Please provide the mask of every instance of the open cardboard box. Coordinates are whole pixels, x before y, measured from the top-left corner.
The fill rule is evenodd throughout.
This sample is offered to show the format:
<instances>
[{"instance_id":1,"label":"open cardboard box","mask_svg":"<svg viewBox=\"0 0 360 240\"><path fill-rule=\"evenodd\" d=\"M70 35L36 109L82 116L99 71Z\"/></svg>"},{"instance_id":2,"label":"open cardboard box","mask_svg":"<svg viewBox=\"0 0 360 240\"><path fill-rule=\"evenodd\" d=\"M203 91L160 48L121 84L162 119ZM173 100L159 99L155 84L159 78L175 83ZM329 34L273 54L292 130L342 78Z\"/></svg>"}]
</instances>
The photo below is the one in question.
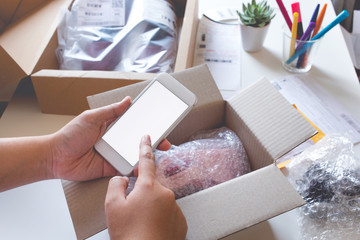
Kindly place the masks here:
<instances>
[{"instance_id":1,"label":"open cardboard box","mask_svg":"<svg viewBox=\"0 0 360 240\"><path fill-rule=\"evenodd\" d=\"M0 6L0 63L0 101L9 101L11 98L20 80L41 69L48 68L56 64L56 59L49 57L49 52L44 51L54 46L56 47L57 42L53 35L62 16L61 12L62 8L70 6L71 0L2 0Z\"/></svg>"},{"instance_id":2,"label":"open cardboard box","mask_svg":"<svg viewBox=\"0 0 360 240\"><path fill-rule=\"evenodd\" d=\"M187 141L188 137L198 130L216 128L224 125L235 131L240 138L245 148L251 164L252 172L237 178L177 200L187 220L189 226L187 240L217 239L232 235L243 229L299 206L305 203L275 165L275 160L301 143L317 132L295 109L266 79L262 79L233 97L229 101L224 101L206 65L202 65L172 74L175 78L197 95L198 101L196 105L183 121L176 127L168 137L173 144L177 145ZM106 228L104 209L104 201L108 182L108 178L89 182L76 182L64 181L63 185L69 208L78 239L86 238ZM147 81L88 97L89 104L91 108L99 107L122 100L126 96L136 97L146 85Z\"/></svg>"},{"instance_id":3,"label":"open cardboard box","mask_svg":"<svg viewBox=\"0 0 360 240\"><path fill-rule=\"evenodd\" d=\"M47 48L43 50L42 57L50 62L41 66L41 70L31 75L32 80L37 98L42 112L46 113L61 114L76 115L89 108L86 97L94 94L150 79L154 78L156 74L148 73L128 73L112 71L78 71L60 70L55 55L55 50L57 47L57 34L56 30L52 29L51 44L48 44ZM197 0L189 0L186 4L185 15L182 21L181 33L179 35L179 39L178 52L176 57L174 71L182 70L192 66L193 51L194 47L198 20L197 13ZM183 0L178 0L178 2L186 2Z\"/></svg>"}]
</instances>

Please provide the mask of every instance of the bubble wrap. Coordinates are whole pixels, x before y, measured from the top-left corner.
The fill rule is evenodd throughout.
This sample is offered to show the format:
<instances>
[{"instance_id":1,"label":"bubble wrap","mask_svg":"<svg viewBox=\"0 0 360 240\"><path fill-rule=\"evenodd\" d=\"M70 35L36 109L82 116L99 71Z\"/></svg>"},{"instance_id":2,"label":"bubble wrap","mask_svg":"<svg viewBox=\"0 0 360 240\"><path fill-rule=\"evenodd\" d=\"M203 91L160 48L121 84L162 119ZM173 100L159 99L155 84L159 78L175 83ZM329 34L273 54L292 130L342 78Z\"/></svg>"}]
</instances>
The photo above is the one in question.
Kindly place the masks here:
<instances>
[{"instance_id":1,"label":"bubble wrap","mask_svg":"<svg viewBox=\"0 0 360 240\"><path fill-rule=\"evenodd\" d=\"M169 189L173 190L177 199L221 183L250 172L250 165L244 148L241 142L235 133L226 127L222 127L214 130L199 132L192 136L189 141L178 146L172 146L170 150L166 151L154 150L156 165L156 177L159 182ZM131 190L136 180L131 177L129 185L128 194Z\"/></svg>"},{"instance_id":2,"label":"bubble wrap","mask_svg":"<svg viewBox=\"0 0 360 240\"><path fill-rule=\"evenodd\" d=\"M244 174L250 171L250 167L245 150L236 134L228 128L223 127L215 130L200 132L191 137L190 141L178 146L174 146L168 151L155 151L156 167L156 176L159 182L175 192L176 198L180 198L229 180Z\"/></svg>"},{"instance_id":3,"label":"bubble wrap","mask_svg":"<svg viewBox=\"0 0 360 240\"><path fill-rule=\"evenodd\" d=\"M287 165L289 172L288 179L307 203L299 209L299 215L298 219L302 234L302 239L313 240L360 239L360 164L353 151L353 146L350 140L346 137L339 134L333 134L327 136L295 158Z\"/></svg>"}]
</instances>

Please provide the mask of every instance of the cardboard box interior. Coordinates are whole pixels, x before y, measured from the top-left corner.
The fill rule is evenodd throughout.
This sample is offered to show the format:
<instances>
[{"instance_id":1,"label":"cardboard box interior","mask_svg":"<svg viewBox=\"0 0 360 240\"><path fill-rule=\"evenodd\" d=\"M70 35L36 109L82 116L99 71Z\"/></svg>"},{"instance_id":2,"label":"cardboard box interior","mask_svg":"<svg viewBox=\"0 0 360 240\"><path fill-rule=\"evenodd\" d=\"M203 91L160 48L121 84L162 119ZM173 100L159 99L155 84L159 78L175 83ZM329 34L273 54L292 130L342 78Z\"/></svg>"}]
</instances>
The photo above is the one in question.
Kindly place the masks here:
<instances>
[{"instance_id":1,"label":"cardboard box interior","mask_svg":"<svg viewBox=\"0 0 360 240\"><path fill-rule=\"evenodd\" d=\"M41 71L35 73L31 76L39 104L42 111L47 113L76 115L89 108L85 97L108 90L117 88L144 80L152 79L155 75L150 73L146 74L117 72L118 73L111 73L104 71L99 72L93 71L74 71L60 70L55 55L55 50L57 46L57 35L54 31L51 41L43 52L42 59L49 62L40 65L42 66ZM178 52L175 63L174 72L182 70L192 66L193 55L197 26L197 6L197 0L189 0L186 5L185 14L182 22L181 32L179 38ZM62 95L61 100L58 98Z\"/></svg>"},{"instance_id":2,"label":"cardboard box interior","mask_svg":"<svg viewBox=\"0 0 360 240\"><path fill-rule=\"evenodd\" d=\"M37 0L35 1L26 0L22 1L5 1L6 4L1 4L0 11L4 13L4 17L0 20L6 24L5 28L0 36L0 61L7 64L0 64L0 83L2 86L0 93L0 101L9 101L21 79L43 68L47 68L54 64L54 59L48 57L49 54L45 52L45 49L54 44L54 40L53 35L62 16L61 12L63 7L67 7L71 2L71 0L55 0L51 1Z\"/></svg>"},{"instance_id":3,"label":"cardboard box interior","mask_svg":"<svg viewBox=\"0 0 360 240\"><path fill-rule=\"evenodd\" d=\"M0 21L4 23L4 26L16 21L23 17L32 10L38 8L40 4L48 0L1 0L0 15Z\"/></svg>"},{"instance_id":4,"label":"cardboard box interior","mask_svg":"<svg viewBox=\"0 0 360 240\"><path fill-rule=\"evenodd\" d=\"M274 160L293 148L313 135L316 131L277 91L267 80L263 79L248 88L228 101L224 101L206 65L171 74L178 80L196 94L199 102L189 114L167 138L176 145L187 141L188 137L198 130L205 129L210 129L225 125L236 132L243 143L251 163L252 172L229 181L177 200L187 219L189 228L187 238L196 240L207 239L216 239L232 235L241 230L303 204L303 200L296 192L274 164ZM106 228L104 209L104 202L108 179L103 179L84 183L64 181L63 184L68 204L77 236L81 239L86 238ZM91 108L102 106L120 100L127 95L134 97L146 86L147 82L141 82L118 89L88 97Z\"/></svg>"}]
</instances>

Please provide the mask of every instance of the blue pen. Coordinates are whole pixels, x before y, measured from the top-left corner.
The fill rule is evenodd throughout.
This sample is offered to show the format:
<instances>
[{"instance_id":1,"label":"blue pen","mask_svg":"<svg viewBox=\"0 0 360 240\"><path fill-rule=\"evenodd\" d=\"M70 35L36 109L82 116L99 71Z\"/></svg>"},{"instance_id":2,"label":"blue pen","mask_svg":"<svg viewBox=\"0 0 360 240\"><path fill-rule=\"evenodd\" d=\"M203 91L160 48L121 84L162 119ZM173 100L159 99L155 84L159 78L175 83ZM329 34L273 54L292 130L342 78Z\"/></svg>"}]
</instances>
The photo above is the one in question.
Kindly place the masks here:
<instances>
[{"instance_id":1,"label":"blue pen","mask_svg":"<svg viewBox=\"0 0 360 240\"><path fill-rule=\"evenodd\" d=\"M345 18L349 16L349 13L345 10L343 10L332 22L323 29L316 35L311 39L311 41L319 39L323 36L330 30L335 26L345 19ZM312 44L313 43L306 43L299 51L295 52L295 54L286 61L286 64L290 64L293 61L299 56L307 50Z\"/></svg>"},{"instance_id":2,"label":"blue pen","mask_svg":"<svg viewBox=\"0 0 360 240\"><path fill-rule=\"evenodd\" d=\"M316 8L313 14L310 22L312 22L316 23L317 18L319 10L320 4L317 4Z\"/></svg>"}]
</instances>

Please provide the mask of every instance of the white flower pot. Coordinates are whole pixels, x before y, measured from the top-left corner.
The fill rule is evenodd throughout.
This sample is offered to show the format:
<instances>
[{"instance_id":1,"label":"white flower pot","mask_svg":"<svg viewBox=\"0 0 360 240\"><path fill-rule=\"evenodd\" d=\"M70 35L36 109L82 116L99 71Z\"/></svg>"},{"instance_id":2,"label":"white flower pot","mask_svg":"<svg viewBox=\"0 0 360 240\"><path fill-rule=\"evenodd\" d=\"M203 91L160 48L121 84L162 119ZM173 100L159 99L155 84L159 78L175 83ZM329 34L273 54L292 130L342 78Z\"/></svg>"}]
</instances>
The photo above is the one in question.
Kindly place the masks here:
<instances>
[{"instance_id":1,"label":"white flower pot","mask_svg":"<svg viewBox=\"0 0 360 240\"><path fill-rule=\"evenodd\" d=\"M253 27L240 24L240 28L242 43L242 45L245 51L250 52L255 52L260 50L261 49L270 25L270 23L263 27Z\"/></svg>"}]
</instances>

